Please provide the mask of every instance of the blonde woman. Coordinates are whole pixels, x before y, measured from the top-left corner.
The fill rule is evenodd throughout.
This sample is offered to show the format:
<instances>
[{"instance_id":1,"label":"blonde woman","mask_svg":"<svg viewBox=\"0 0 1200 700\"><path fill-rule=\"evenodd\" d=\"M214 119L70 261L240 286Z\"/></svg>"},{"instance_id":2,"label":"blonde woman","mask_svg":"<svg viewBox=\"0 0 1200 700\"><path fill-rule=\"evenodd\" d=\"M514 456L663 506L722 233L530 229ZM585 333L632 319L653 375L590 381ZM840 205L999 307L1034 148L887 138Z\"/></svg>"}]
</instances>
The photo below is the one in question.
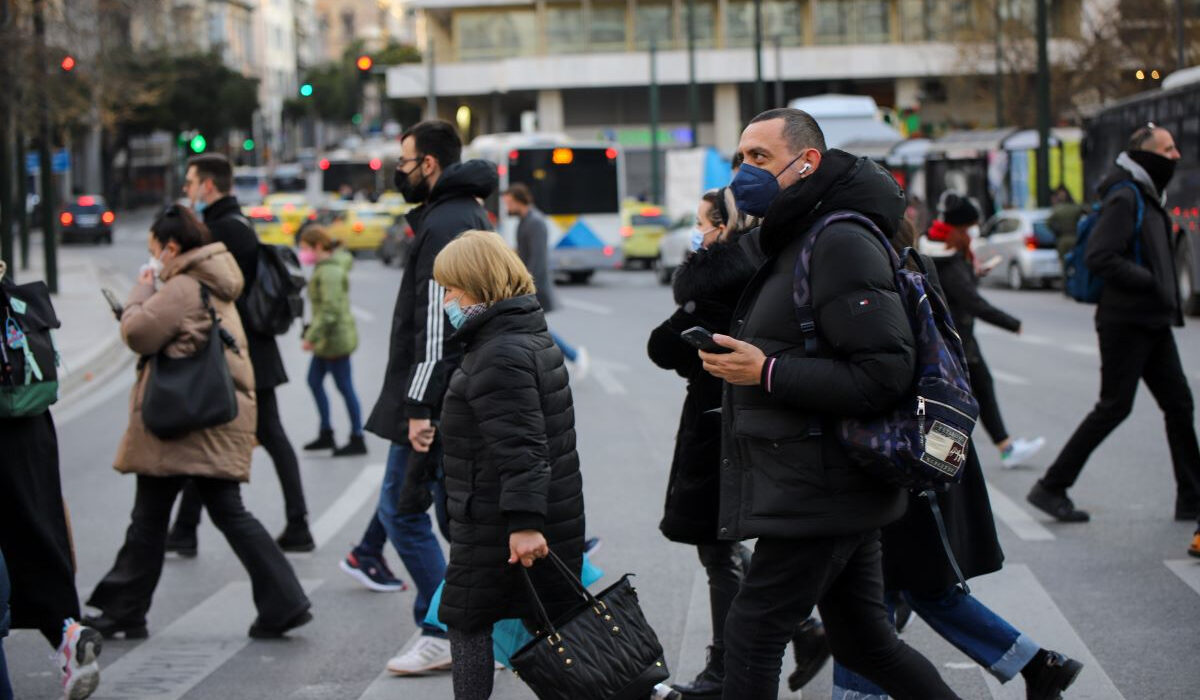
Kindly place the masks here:
<instances>
[{"instance_id":1,"label":"blonde woman","mask_svg":"<svg viewBox=\"0 0 1200 700\"><path fill-rule=\"evenodd\" d=\"M575 444L573 403L563 356L548 332L532 278L516 253L495 233L469 230L447 245L434 261L434 279L445 288L444 308L464 349L461 365L452 375L444 402L440 429L444 443L444 474L452 545L439 617L449 627L455 696L459 700L480 700L491 695L493 674L492 627L497 620L513 618L533 619L534 612L517 565L531 567L529 573L552 618L575 602L576 595L550 564L533 565L552 549L574 572L580 570L584 545L584 516L582 484Z\"/></svg>"}]
</instances>

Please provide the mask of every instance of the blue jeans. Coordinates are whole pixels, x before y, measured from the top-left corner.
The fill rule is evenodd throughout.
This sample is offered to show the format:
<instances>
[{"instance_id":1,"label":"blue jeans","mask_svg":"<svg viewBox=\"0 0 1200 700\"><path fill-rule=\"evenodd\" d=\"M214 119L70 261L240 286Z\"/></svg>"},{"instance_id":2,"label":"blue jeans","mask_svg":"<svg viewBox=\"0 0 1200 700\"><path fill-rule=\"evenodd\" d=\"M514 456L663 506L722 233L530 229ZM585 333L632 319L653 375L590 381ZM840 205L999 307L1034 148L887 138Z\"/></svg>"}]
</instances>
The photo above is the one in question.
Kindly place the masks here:
<instances>
[{"instance_id":1,"label":"blue jeans","mask_svg":"<svg viewBox=\"0 0 1200 700\"><path fill-rule=\"evenodd\" d=\"M320 428L323 432L332 430L329 403L323 384L326 374L332 374L336 387L345 401L351 424L351 434L355 436L362 435L361 407L353 386L350 356L333 359L321 358L314 356L311 361L307 381L317 406L320 418Z\"/></svg>"},{"instance_id":2,"label":"blue jeans","mask_svg":"<svg viewBox=\"0 0 1200 700\"><path fill-rule=\"evenodd\" d=\"M1012 679L1035 655L1040 648L1038 644L1012 627L1008 622L956 585L944 591L930 595L919 595L908 591L888 593L888 608L891 615L896 595L903 595L913 611L929 624L939 634L1003 683ZM867 680L839 664L834 664L834 700L869 700L886 697L884 691Z\"/></svg>"},{"instance_id":3,"label":"blue jeans","mask_svg":"<svg viewBox=\"0 0 1200 700\"><path fill-rule=\"evenodd\" d=\"M577 358L577 350L563 339L562 337L550 330L549 332L555 344L559 347L565 358L569 361L574 362Z\"/></svg>"},{"instance_id":4,"label":"blue jeans","mask_svg":"<svg viewBox=\"0 0 1200 700\"><path fill-rule=\"evenodd\" d=\"M0 700L13 700L14 696L10 682L3 647L3 640L8 634L10 622L9 606L10 592L10 584L3 554L0 551Z\"/></svg>"},{"instance_id":5,"label":"blue jeans","mask_svg":"<svg viewBox=\"0 0 1200 700\"><path fill-rule=\"evenodd\" d=\"M377 511L356 551L378 557L382 556L383 542L379 532L384 532L397 552L417 589L413 612L416 625L427 635L445 637L445 633L424 623L434 593L445 577L446 563L443 551L432 530L432 521L427 513L403 515L396 512L411 447L394 442L390 448ZM433 493L439 525L445 535L448 531L444 492L440 482L433 482L429 485Z\"/></svg>"}]
</instances>

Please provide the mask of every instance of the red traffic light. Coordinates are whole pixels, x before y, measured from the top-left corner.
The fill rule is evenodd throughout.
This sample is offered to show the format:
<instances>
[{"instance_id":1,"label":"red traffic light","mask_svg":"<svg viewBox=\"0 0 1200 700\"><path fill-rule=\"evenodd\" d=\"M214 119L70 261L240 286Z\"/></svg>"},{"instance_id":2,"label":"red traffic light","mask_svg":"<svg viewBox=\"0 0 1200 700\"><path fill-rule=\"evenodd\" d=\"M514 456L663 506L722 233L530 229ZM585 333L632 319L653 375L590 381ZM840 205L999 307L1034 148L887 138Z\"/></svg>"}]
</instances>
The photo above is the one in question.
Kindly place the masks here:
<instances>
[{"instance_id":1,"label":"red traffic light","mask_svg":"<svg viewBox=\"0 0 1200 700\"><path fill-rule=\"evenodd\" d=\"M356 65L359 70L365 72L370 70L373 65L373 61L371 57L367 55L362 55L356 60Z\"/></svg>"},{"instance_id":2,"label":"red traffic light","mask_svg":"<svg viewBox=\"0 0 1200 700\"><path fill-rule=\"evenodd\" d=\"M382 161L378 158L372 158L368 164L371 170L380 170L382 166Z\"/></svg>"},{"instance_id":3,"label":"red traffic light","mask_svg":"<svg viewBox=\"0 0 1200 700\"><path fill-rule=\"evenodd\" d=\"M327 159L321 159L319 162L319 169L323 171L330 169L330 161Z\"/></svg>"},{"instance_id":4,"label":"red traffic light","mask_svg":"<svg viewBox=\"0 0 1200 700\"><path fill-rule=\"evenodd\" d=\"M62 59L60 65L63 71L70 72L76 65L76 60L72 56L68 55Z\"/></svg>"}]
</instances>

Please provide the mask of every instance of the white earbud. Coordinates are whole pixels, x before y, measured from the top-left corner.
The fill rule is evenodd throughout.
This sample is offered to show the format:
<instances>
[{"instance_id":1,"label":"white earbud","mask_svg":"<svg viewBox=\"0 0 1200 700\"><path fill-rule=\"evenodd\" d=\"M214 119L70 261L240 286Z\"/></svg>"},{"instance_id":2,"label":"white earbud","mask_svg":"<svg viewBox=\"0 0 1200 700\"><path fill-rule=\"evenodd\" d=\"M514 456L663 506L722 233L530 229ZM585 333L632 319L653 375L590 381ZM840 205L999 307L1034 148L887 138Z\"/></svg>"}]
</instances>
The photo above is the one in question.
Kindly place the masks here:
<instances>
[{"instance_id":1,"label":"white earbud","mask_svg":"<svg viewBox=\"0 0 1200 700\"><path fill-rule=\"evenodd\" d=\"M806 163L801 169L799 172L800 175L802 175L811 169L811 163Z\"/></svg>"}]
</instances>

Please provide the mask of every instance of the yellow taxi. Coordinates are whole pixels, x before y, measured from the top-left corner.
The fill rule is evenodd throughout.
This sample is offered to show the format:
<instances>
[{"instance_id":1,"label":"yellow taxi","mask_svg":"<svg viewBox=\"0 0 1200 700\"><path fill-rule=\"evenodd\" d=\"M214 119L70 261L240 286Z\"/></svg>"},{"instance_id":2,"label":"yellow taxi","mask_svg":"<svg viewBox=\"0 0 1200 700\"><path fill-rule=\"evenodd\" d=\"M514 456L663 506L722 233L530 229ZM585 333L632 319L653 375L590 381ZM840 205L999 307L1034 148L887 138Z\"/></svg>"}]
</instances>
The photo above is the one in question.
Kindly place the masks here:
<instances>
[{"instance_id":1,"label":"yellow taxi","mask_svg":"<svg viewBox=\"0 0 1200 700\"><path fill-rule=\"evenodd\" d=\"M378 199L376 203L376 207L386 212L394 217L401 216L405 214L416 206L405 201L403 197L397 192L384 192Z\"/></svg>"},{"instance_id":2,"label":"yellow taxi","mask_svg":"<svg viewBox=\"0 0 1200 700\"><path fill-rule=\"evenodd\" d=\"M388 226L392 223L395 217L387 212L370 205L346 203L342 205L338 203L318 214L317 220L323 224L334 239L340 241L349 251L377 251L385 238Z\"/></svg>"},{"instance_id":3,"label":"yellow taxi","mask_svg":"<svg viewBox=\"0 0 1200 700\"><path fill-rule=\"evenodd\" d=\"M242 207L243 213L251 223L260 241L265 244L292 246L294 242L294 233L285 232L284 225L269 207L264 205L255 205Z\"/></svg>"},{"instance_id":4,"label":"yellow taxi","mask_svg":"<svg viewBox=\"0 0 1200 700\"><path fill-rule=\"evenodd\" d=\"M308 199L304 194L296 193L276 193L267 196L264 200L264 206L269 208L281 224L284 234L293 237L306 222L315 220L315 210L309 203Z\"/></svg>"},{"instance_id":5,"label":"yellow taxi","mask_svg":"<svg viewBox=\"0 0 1200 700\"><path fill-rule=\"evenodd\" d=\"M672 222L661 206L628 200L622 207L620 233L622 237L622 249L626 267L649 267L658 259L661 242Z\"/></svg>"}]
</instances>

